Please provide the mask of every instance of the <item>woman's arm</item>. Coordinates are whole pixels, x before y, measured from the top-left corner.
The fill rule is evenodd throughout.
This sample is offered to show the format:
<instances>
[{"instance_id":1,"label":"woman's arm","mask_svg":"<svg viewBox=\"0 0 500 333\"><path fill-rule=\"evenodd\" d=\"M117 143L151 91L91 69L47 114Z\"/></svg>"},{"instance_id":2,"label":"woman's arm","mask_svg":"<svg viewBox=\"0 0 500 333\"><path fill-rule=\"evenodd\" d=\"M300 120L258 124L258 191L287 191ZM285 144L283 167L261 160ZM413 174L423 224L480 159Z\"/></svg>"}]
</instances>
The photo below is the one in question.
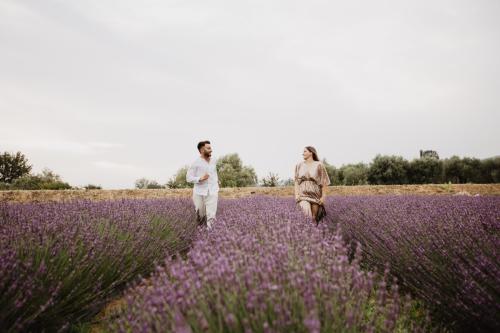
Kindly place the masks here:
<instances>
[{"instance_id":1,"label":"woman's arm","mask_svg":"<svg viewBox=\"0 0 500 333\"><path fill-rule=\"evenodd\" d=\"M295 196L295 200L298 201L299 195L299 185L297 180L295 180L294 184Z\"/></svg>"},{"instance_id":2,"label":"woman's arm","mask_svg":"<svg viewBox=\"0 0 500 333\"><path fill-rule=\"evenodd\" d=\"M322 194L320 199L320 203L323 204L324 204L326 197L326 195L325 186L321 186L323 185L319 186L321 187L321 192Z\"/></svg>"},{"instance_id":3,"label":"woman's arm","mask_svg":"<svg viewBox=\"0 0 500 333\"><path fill-rule=\"evenodd\" d=\"M321 177L321 186L320 184L322 194L320 200L321 203L324 204L326 197L326 187L331 183L327 172L325 166L321 163L320 167Z\"/></svg>"},{"instance_id":4,"label":"woman's arm","mask_svg":"<svg viewBox=\"0 0 500 333\"><path fill-rule=\"evenodd\" d=\"M294 187L295 199L297 203L299 196L299 192L298 175L298 166L297 164L295 168L294 179Z\"/></svg>"}]
</instances>

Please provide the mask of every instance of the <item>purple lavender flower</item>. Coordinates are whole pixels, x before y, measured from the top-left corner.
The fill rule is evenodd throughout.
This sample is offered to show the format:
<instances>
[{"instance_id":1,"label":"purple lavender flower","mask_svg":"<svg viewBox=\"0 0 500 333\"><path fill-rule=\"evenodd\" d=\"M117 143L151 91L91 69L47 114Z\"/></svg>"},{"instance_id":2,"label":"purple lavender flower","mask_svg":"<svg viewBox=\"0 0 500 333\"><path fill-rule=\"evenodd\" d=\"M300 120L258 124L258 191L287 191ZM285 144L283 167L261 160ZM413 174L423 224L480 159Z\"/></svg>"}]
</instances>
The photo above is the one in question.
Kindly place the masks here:
<instances>
[{"instance_id":1,"label":"purple lavender flower","mask_svg":"<svg viewBox=\"0 0 500 333\"><path fill-rule=\"evenodd\" d=\"M131 304L110 325L110 330L122 328L126 331L137 331L145 322L150 332L161 326L166 331L176 331L175 314L181 312L193 332L320 332L344 332L348 326L350 331L392 331L396 326L407 325L412 331L427 330L428 324L425 320L415 321L397 309L409 308L413 301L400 297L397 288L380 288L380 283L385 277L363 271L359 265L362 258L348 259L349 250L339 233L331 233L326 225L317 227L297 209L292 200L264 197L233 200L222 200L217 222L211 231L200 233L185 259L170 261L153 276L150 288L133 288L127 293ZM162 298L163 310L152 315L152 299Z\"/></svg>"}]
</instances>

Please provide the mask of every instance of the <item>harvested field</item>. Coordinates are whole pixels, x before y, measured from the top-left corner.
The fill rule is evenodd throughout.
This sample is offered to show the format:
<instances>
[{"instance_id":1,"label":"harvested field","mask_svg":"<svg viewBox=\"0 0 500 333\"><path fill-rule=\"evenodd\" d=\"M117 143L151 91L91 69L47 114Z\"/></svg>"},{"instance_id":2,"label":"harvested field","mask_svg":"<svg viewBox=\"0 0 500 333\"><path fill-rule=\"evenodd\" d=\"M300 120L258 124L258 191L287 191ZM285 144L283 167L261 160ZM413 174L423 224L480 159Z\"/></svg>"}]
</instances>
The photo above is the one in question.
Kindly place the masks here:
<instances>
[{"instance_id":1,"label":"harvested field","mask_svg":"<svg viewBox=\"0 0 500 333\"><path fill-rule=\"evenodd\" d=\"M151 189L145 190L127 189L125 190L63 190L55 191L51 190L29 191L0 191L0 202L37 202L79 200L105 200L128 199L147 199L177 197L191 197L192 189ZM327 195L381 195L394 194L399 195L406 194L429 195L450 194L473 195L500 195L500 184L430 184L428 185L373 185L351 186L330 186L327 191ZM288 196L293 196L294 187L245 187L243 188L222 188L219 193L219 197L230 198L237 198L255 195Z\"/></svg>"}]
</instances>

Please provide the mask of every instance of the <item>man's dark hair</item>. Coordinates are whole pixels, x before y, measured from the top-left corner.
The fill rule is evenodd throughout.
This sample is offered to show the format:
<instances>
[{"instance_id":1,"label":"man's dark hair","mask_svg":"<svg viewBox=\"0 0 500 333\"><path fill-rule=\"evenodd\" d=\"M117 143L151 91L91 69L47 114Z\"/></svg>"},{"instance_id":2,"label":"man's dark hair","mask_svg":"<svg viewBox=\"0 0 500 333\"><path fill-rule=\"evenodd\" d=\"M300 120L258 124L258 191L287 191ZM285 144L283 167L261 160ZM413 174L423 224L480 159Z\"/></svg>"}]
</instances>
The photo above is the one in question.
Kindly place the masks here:
<instances>
[{"instance_id":1,"label":"man's dark hair","mask_svg":"<svg viewBox=\"0 0 500 333\"><path fill-rule=\"evenodd\" d=\"M199 142L197 146L198 150L198 151L207 144L210 144L210 141L206 140L208 141L203 141Z\"/></svg>"}]
</instances>

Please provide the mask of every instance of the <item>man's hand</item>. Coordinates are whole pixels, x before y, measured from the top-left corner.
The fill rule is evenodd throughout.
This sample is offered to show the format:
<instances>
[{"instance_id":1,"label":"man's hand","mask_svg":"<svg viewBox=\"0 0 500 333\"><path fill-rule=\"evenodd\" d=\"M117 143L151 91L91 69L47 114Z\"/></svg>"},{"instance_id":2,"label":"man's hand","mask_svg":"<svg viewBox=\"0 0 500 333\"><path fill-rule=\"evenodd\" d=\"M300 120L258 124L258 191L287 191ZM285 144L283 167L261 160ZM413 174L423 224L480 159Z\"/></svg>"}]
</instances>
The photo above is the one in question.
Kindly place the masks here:
<instances>
[{"instance_id":1,"label":"man's hand","mask_svg":"<svg viewBox=\"0 0 500 333\"><path fill-rule=\"evenodd\" d=\"M207 180L209 178L209 174L207 173L204 174L204 175L200 177L199 182L201 182Z\"/></svg>"}]
</instances>

